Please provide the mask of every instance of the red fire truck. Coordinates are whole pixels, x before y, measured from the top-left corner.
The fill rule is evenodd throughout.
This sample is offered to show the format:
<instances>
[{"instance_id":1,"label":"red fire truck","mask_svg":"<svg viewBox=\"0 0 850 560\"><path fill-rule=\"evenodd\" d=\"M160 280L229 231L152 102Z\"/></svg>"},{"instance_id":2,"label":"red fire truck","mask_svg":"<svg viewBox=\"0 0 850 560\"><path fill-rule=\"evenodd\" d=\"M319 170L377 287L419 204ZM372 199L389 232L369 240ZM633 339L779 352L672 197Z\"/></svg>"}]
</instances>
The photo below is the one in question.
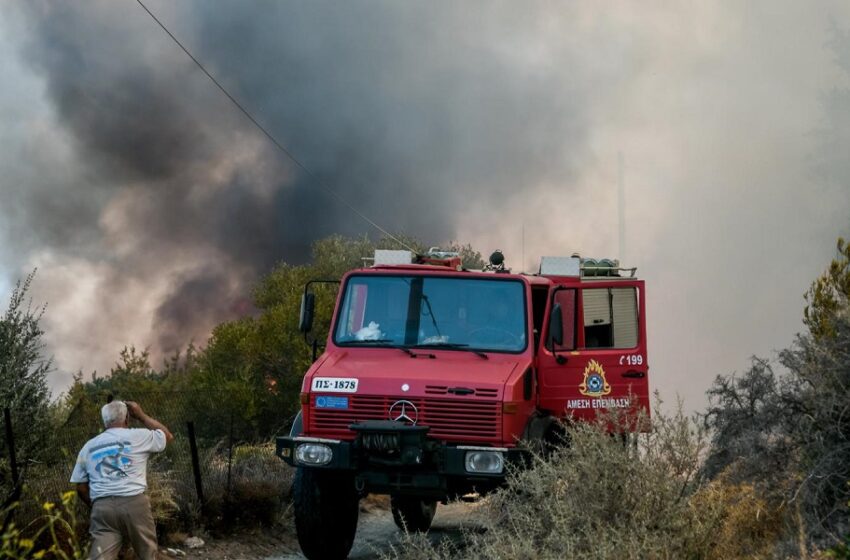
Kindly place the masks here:
<instances>
[{"instance_id":1,"label":"red fire truck","mask_svg":"<svg viewBox=\"0 0 850 560\"><path fill-rule=\"evenodd\" d=\"M294 484L295 523L301 548L309 559L346 557L353 543L361 497L369 493L390 494L394 520L409 530L427 531L438 503L473 492L482 494L502 484L507 465L524 463L528 447L558 439L562 423L594 419L601 411L649 412L648 371L644 282L634 277L635 269L620 269L618 261L583 259L579 256L542 258L538 274L514 274L504 267L504 257L496 251L483 271L464 270L457 254L434 251L419 256L406 251L377 251L373 266L348 272L342 279L325 350L304 376L301 395L302 409L289 436L277 439L277 455L297 469ZM301 315L301 331L311 331L315 296L305 289Z\"/></svg>"}]
</instances>

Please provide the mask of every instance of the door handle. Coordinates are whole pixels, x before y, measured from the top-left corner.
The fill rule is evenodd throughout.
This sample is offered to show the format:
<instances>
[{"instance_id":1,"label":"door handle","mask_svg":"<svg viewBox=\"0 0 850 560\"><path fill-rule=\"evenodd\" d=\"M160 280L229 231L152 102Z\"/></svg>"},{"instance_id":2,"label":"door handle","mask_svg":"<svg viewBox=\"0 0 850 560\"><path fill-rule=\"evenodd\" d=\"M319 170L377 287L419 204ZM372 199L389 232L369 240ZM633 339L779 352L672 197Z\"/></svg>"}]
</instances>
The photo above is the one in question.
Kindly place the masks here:
<instances>
[{"instance_id":1,"label":"door handle","mask_svg":"<svg viewBox=\"0 0 850 560\"><path fill-rule=\"evenodd\" d=\"M644 378L646 375L646 373L642 371L633 370L629 370L629 371L623 373L621 377L636 378Z\"/></svg>"}]
</instances>

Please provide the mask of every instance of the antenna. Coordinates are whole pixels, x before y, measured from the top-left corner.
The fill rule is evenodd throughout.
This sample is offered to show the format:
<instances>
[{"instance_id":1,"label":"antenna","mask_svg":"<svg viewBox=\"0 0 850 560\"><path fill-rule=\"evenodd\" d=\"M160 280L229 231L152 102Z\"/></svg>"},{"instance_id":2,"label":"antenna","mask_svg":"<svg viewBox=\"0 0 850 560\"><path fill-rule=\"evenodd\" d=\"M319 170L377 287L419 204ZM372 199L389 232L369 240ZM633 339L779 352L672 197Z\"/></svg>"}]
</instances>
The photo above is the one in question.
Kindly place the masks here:
<instances>
[{"instance_id":1,"label":"antenna","mask_svg":"<svg viewBox=\"0 0 850 560\"><path fill-rule=\"evenodd\" d=\"M625 220L625 202L624 169L624 158L621 150L618 154L618 209L619 231L619 241L618 254L620 262L626 262Z\"/></svg>"}]
</instances>

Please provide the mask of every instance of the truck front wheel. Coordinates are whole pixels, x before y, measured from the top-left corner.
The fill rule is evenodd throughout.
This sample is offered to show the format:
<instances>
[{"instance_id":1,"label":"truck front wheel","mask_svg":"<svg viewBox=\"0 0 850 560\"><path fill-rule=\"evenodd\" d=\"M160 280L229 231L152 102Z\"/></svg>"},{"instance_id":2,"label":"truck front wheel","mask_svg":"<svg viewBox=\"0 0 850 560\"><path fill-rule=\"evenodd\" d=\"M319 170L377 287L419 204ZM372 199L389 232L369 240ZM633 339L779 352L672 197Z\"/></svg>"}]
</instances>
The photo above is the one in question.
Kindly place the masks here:
<instances>
[{"instance_id":1,"label":"truck front wheel","mask_svg":"<svg viewBox=\"0 0 850 560\"><path fill-rule=\"evenodd\" d=\"M437 506L436 501L407 496L399 496L393 495L391 498L391 506L394 522L401 529L410 532L427 532L430 527L436 512Z\"/></svg>"},{"instance_id":2,"label":"truck front wheel","mask_svg":"<svg viewBox=\"0 0 850 560\"><path fill-rule=\"evenodd\" d=\"M293 491L295 524L298 540L303 553L309 560L333 560L346 558L353 544L357 525L359 510L359 497L355 489L353 477L340 472L325 471L302 467L298 467L295 474Z\"/></svg>"}]
</instances>

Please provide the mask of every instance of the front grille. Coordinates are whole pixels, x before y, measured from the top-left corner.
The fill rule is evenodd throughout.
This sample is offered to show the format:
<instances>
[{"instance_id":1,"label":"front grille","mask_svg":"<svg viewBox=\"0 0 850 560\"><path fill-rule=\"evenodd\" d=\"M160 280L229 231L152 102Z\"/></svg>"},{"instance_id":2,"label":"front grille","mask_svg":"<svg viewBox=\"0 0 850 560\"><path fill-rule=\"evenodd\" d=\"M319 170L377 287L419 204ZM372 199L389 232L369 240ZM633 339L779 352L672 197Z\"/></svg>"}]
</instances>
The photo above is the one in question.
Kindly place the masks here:
<instances>
[{"instance_id":1,"label":"front grille","mask_svg":"<svg viewBox=\"0 0 850 560\"><path fill-rule=\"evenodd\" d=\"M499 402L457 398L424 398L353 395L349 396L349 409L315 408L315 393L311 398L311 405L308 432L311 436L326 437L338 439L354 439L354 432L349 429L350 424L367 420L389 420L389 407L398 400L406 400L412 402L417 408L419 417L417 425L431 427L428 436L436 439L459 442L499 442L501 433Z\"/></svg>"}]
</instances>

